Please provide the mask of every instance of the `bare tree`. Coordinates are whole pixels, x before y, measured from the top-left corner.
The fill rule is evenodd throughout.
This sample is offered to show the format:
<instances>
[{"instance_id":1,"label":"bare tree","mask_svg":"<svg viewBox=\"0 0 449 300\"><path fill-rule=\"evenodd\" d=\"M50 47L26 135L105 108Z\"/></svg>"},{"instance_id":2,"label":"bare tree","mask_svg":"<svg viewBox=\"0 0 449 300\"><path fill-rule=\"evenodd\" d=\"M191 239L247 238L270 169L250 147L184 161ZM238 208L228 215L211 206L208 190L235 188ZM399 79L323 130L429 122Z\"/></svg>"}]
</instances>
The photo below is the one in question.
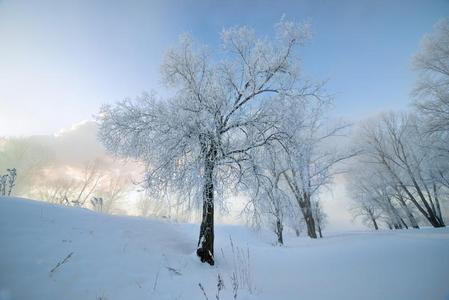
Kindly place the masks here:
<instances>
[{"instance_id":1,"label":"bare tree","mask_svg":"<svg viewBox=\"0 0 449 300\"><path fill-rule=\"evenodd\" d=\"M449 22L445 20L438 23L431 34L426 35L422 42L420 50L414 59L414 67L418 74L418 79L414 91L416 114L409 113L397 114L393 113L385 114L365 125L363 132L359 135L364 150L361 168L368 169L368 179L361 179L358 173L352 175L365 199L368 196L370 205L366 207L366 201L359 202L359 208L369 214L373 205L382 211L382 217L390 228L414 227L419 228L418 221L414 214L418 213L434 227L441 227L445 226L442 210L443 201L447 199L447 193L449 186L449 149L447 141L449 137Z\"/></svg>"},{"instance_id":2,"label":"bare tree","mask_svg":"<svg viewBox=\"0 0 449 300\"><path fill-rule=\"evenodd\" d=\"M11 168L13 169L7 169L8 175L8 193L7 191L8 196L10 196L13 189L14 188L17 176L17 173L15 168Z\"/></svg>"},{"instance_id":3,"label":"bare tree","mask_svg":"<svg viewBox=\"0 0 449 300\"><path fill-rule=\"evenodd\" d=\"M92 199L90 201L93 209L98 212L103 212L103 205L104 203L103 198L99 197L92 197Z\"/></svg>"},{"instance_id":4,"label":"bare tree","mask_svg":"<svg viewBox=\"0 0 449 300\"><path fill-rule=\"evenodd\" d=\"M428 164L432 159L432 155L421 144L424 136L420 133L415 117L405 114L395 114L391 113L382 115L379 120L366 124L363 132L361 135L364 145L364 155L369 163L377 165L383 174L391 180L391 185L396 191L396 196L402 205L405 199L411 202L416 208L428 221L433 227L441 227L445 226L441 213L440 200L438 196L438 192L432 193L433 185L438 186L438 182L433 181L429 171ZM383 194L388 195L388 190Z\"/></svg>"},{"instance_id":5,"label":"bare tree","mask_svg":"<svg viewBox=\"0 0 449 300\"><path fill-rule=\"evenodd\" d=\"M245 165L250 159L252 150L266 145L279 138L280 134L272 115L266 112L266 106L287 95L298 95L302 93L297 64L296 48L309 36L307 28L292 22L282 21L276 25L277 35L273 41L257 38L253 30L246 27L238 27L225 30L221 34L224 52L218 55L223 58L217 62L205 47L195 47L191 38L185 36L178 48L168 51L162 70L165 83L174 89L174 96L164 101L156 100L156 96L144 95L136 101L126 100L114 106L105 106L101 111L99 119L101 123L100 138L108 150L121 155L134 157L147 162L146 184L149 189L157 194L180 191L187 201L202 198L202 214L197 253L203 262L214 264L214 205L229 185L242 182L246 170Z\"/></svg>"},{"instance_id":6,"label":"bare tree","mask_svg":"<svg viewBox=\"0 0 449 300\"><path fill-rule=\"evenodd\" d=\"M381 211L378 207L378 206L363 199L358 199L355 203L351 210L352 214L353 214L354 218L361 218L363 223L369 226L371 226L376 230L380 229L379 228L378 222L382 215Z\"/></svg>"},{"instance_id":7,"label":"bare tree","mask_svg":"<svg viewBox=\"0 0 449 300\"><path fill-rule=\"evenodd\" d=\"M373 225L378 228L379 222L381 220L390 225L396 229L412 227L419 228L412 209L411 204L397 185L397 184L385 170L378 165L367 161L365 156L361 155L353 164L352 170L348 173L349 177L349 184L348 186L353 198L353 206L351 210L353 214L354 218L361 218L363 223L369 225Z\"/></svg>"},{"instance_id":8,"label":"bare tree","mask_svg":"<svg viewBox=\"0 0 449 300\"><path fill-rule=\"evenodd\" d=\"M0 175L0 195L4 196L5 194L6 196L6 190L7 186L8 176L7 174L3 175Z\"/></svg>"},{"instance_id":9,"label":"bare tree","mask_svg":"<svg viewBox=\"0 0 449 300\"><path fill-rule=\"evenodd\" d=\"M105 213L111 213L116 212L121 201L126 195L129 192L131 183L129 179L125 177L119 172L113 172L106 170L102 172L100 181L93 192L96 196L102 199L101 211Z\"/></svg>"},{"instance_id":10,"label":"bare tree","mask_svg":"<svg viewBox=\"0 0 449 300\"><path fill-rule=\"evenodd\" d=\"M145 194L141 194L138 199L137 204L137 208L141 216L146 217L152 216L153 217L158 217L167 218L169 214L168 213L166 209L167 206L164 206L162 201L160 201L153 199L149 197Z\"/></svg>"},{"instance_id":11,"label":"bare tree","mask_svg":"<svg viewBox=\"0 0 449 300\"><path fill-rule=\"evenodd\" d=\"M262 223L268 223L276 235L277 241L282 246L284 242L283 233L286 217L292 217L291 210L293 209L289 195L285 192L280 186L284 170L282 166L282 158L283 154L278 144L262 149L255 155L255 159L253 169L255 173L253 178L257 181L251 185L250 193L252 194L250 203L246 207L246 212L258 226Z\"/></svg>"},{"instance_id":12,"label":"bare tree","mask_svg":"<svg viewBox=\"0 0 449 300\"><path fill-rule=\"evenodd\" d=\"M324 228L326 224L327 220L327 216L322 207L321 203L319 199L313 201L312 206L313 216L316 224L316 228L320 238L324 237L323 236L322 231Z\"/></svg>"},{"instance_id":13,"label":"bare tree","mask_svg":"<svg viewBox=\"0 0 449 300\"><path fill-rule=\"evenodd\" d=\"M76 182L76 186L73 190L71 197L67 194L64 196L66 201L70 201L74 206L84 206L87 201L92 195L99 183L103 176L100 172L98 166L97 162L91 162L87 163L81 175L81 178Z\"/></svg>"},{"instance_id":14,"label":"bare tree","mask_svg":"<svg viewBox=\"0 0 449 300\"><path fill-rule=\"evenodd\" d=\"M15 168L17 173L20 173L20 176L16 176L14 180L14 194L18 196L28 196L29 192L32 188L34 182L39 175L40 171L47 166L49 162L49 158L52 154L51 150L45 145L40 144L39 142L32 138L11 138L13 137L5 139L5 143L0 146L0 170L7 170L12 164ZM7 193L8 190L4 191Z\"/></svg>"},{"instance_id":15,"label":"bare tree","mask_svg":"<svg viewBox=\"0 0 449 300\"><path fill-rule=\"evenodd\" d=\"M321 189L331 183L333 177L339 170L335 168L336 164L355 155L354 151L343 150L331 145L336 136L342 136L344 129L349 125L345 124L329 124L326 119L331 99L322 96L321 86L315 86L309 90L310 97L300 105L295 104L291 98L287 98L281 111L283 118L282 129L288 136L283 145L285 155L284 170L282 174L286 187L296 201L306 223L308 236L312 238L317 238L315 221L313 215L312 198L317 196Z\"/></svg>"},{"instance_id":16,"label":"bare tree","mask_svg":"<svg viewBox=\"0 0 449 300\"><path fill-rule=\"evenodd\" d=\"M97 162L87 162L82 170L65 166L63 172L59 170L57 173L65 173L65 176L46 176L46 173L42 173L35 181L30 190L30 193L40 199L53 203L64 204L62 205L85 206L98 188L101 180L104 176L101 171Z\"/></svg>"},{"instance_id":17,"label":"bare tree","mask_svg":"<svg viewBox=\"0 0 449 300\"><path fill-rule=\"evenodd\" d=\"M446 19L436 24L432 33L425 36L422 41L420 49L414 60L414 67L418 74L418 78L414 92L415 101L415 105L422 122L421 126L426 134L427 144L426 151L431 151L433 155L431 163L432 172L431 176L437 181L444 186L446 190L449 189L449 143L446 142L449 138L449 21ZM434 186L435 190L439 190L438 186Z\"/></svg>"},{"instance_id":18,"label":"bare tree","mask_svg":"<svg viewBox=\"0 0 449 300\"><path fill-rule=\"evenodd\" d=\"M7 170L7 174L1 175L0 176L0 195L6 196L10 196L13 189L14 188L17 176L16 170L17 169L13 168L12 169L8 168Z\"/></svg>"},{"instance_id":19,"label":"bare tree","mask_svg":"<svg viewBox=\"0 0 449 300\"><path fill-rule=\"evenodd\" d=\"M426 128L428 132L432 134L445 133L446 139L449 132L449 20L443 20L435 25L434 30L431 34L426 35L422 41L420 50L414 59L414 66L419 76L414 93L417 108L424 116L426 120ZM446 151L449 149L446 143Z\"/></svg>"}]
</instances>

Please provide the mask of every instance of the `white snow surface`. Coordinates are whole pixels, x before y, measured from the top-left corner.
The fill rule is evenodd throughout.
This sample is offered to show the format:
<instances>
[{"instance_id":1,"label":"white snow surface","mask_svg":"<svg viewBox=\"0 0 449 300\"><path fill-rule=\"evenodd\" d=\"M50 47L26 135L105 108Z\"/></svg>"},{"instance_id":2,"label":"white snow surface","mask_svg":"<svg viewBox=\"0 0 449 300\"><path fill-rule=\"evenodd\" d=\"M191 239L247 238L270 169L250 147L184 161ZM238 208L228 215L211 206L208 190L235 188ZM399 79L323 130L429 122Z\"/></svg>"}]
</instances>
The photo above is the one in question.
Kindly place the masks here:
<instances>
[{"instance_id":1,"label":"white snow surface","mask_svg":"<svg viewBox=\"0 0 449 300\"><path fill-rule=\"evenodd\" d=\"M233 272L250 279L241 280L236 299L423 299L449 299L449 232L448 228L373 232L350 232L334 233L322 239L314 240L286 235L286 247L273 246L274 236L268 232L254 232L242 226L217 225L215 241L216 265L212 267L200 262L195 253L199 225L170 223L166 221L133 217L106 215L79 208L65 207L24 199L3 197L0 201L0 299L46 299L94 299L206 299L198 283L203 286L208 299L216 299L218 273L224 281L224 289L220 293L220 299L234 299L231 278ZM232 251L230 237L233 241L235 254L238 246L250 259L242 260L247 267L236 267L238 258ZM55 270L50 272L72 252L71 256Z\"/></svg>"}]
</instances>

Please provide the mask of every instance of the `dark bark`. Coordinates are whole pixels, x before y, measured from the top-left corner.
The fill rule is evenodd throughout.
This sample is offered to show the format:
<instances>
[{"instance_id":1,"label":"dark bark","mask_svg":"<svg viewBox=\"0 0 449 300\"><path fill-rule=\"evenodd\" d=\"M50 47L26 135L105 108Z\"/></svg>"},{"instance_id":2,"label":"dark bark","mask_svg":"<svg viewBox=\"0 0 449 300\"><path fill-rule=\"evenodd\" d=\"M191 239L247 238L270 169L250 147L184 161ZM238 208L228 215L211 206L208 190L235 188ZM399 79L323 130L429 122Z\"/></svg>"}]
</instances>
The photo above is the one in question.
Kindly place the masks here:
<instances>
[{"instance_id":1,"label":"dark bark","mask_svg":"<svg viewBox=\"0 0 449 300\"><path fill-rule=\"evenodd\" d=\"M279 218L277 218L276 225L276 234L278 239L278 243L282 245L283 245L283 226Z\"/></svg>"},{"instance_id":2,"label":"dark bark","mask_svg":"<svg viewBox=\"0 0 449 300\"><path fill-rule=\"evenodd\" d=\"M306 223L308 236L312 238L317 238L315 226L315 222L313 217L311 203L310 196L307 192L302 193L294 181L290 179L291 178L284 173L283 174L291 190L294 194L298 204L299 205L304 218Z\"/></svg>"},{"instance_id":3,"label":"dark bark","mask_svg":"<svg viewBox=\"0 0 449 300\"><path fill-rule=\"evenodd\" d=\"M444 224L445 226L442 216L441 209L438 195L437 190L435 182L433 185L433 189L434 195L436 206L436 214L438 218L444 227Z\"/></svg>"},{"instance_id":4,"label":"dark bark","mask_svg":"<svg viewBox=\"0 0 449 300\"><path fill-rule=\"evenodd\" d=\"M383 156L382 161L391 175L396 179L400 187L407 195L410 200L417 208L421 213L429 222L432 226L436 228L441 227L445 227L444 222L438 218L432 210L429 204L426 200L423 194L410 169L407 164L407 168L411 181L412 179L413 186L417 192L420 199L424 206L422 207L412 193L407 187L404 183L399 177L393 170Z\"/></svg>"},{"instance_id":5,"label":"dark bark","mask_svg":"<svg viewBox=\"0 0 449 300\"><path fill-rule=\"evenodd\" d=\"M217 153L215 145L211 143L208 149L204 151L205 155L204 168L203 200L203 211L197 250L197 254L200 258L202 262L206 262L214 266L214 192L213 175Z\"/></svg>"},{"instance_id":6,"label":"dark bark","mask_svg":"<svg viewBox=\"0 0 449 300\"><path fill-rule=\"evenodd\" d=\"M308 236L315 239L317 238L315 226L315 223L312 215L310 214L305 217L306 221Z\"/></svg>"},{"instance_id":7,"label":"dark bark","mask_svg":"<svg viewBox=\"0 0 449 300\"><path fill-rule=\"evenodd\" d=\"M397 198L399 201L399 202L406 213L409 220L410 224L413 228L415 228L419 229L419 226L415 218L410 209L407 205L402 195L400 193Z\"/></svg>"},{"instance_id":8,"label":"dark bark","mask_svg":"<svg viewBox=\"0 0 449 300\"><path fill-rule=\"evenodd\" d=\"M302 208L306 223L307 226L308 236L315 239L317 238L316 231L315 221L313 217L312 210L311 206L310 195L304 193L303 198L303 204L301 208Z\"/></svg>"},{"instance_id":9,"label":"dark bark","mask_svg":"<svg viewBox=\"0 0 449 300\"><path fill-rule=\"evenodd\" d=\"M399 223L394 223L394 229L402 229L403 228L401 224Z\"/></svg>"},{"instance_id":10,"label":"dark bark","mask_svg":"<svg viewBox=\"0 0 449 300\"><path fill-rule=\"evenodd\" d=\"M399 218L401 222L403 226L404 225L405 228L408 229L408 226L404 220L400 217Z\"/></svg>"},{"instance_id":11,"label":"dark bark","mask_svg":"<svg viewBox=\"0 0 449 300\"><path fill-rule=\"evenodd\" d=\"M373 216L371 219L373 223L375 230L378 230L378 228L379 230L378 225L375 218Z\"/></svg>"},{"instance_id":12,"label":"dark bark","mask_svg":"<svg viewBox=\"0 0 449 300\"><path fill-rule=\"evenodd\" d=\"M318 227L317 225L318 228L319 236L321 239L323 237L322 234L321 227L318 223Z\"/></svg>"}]
</instances>

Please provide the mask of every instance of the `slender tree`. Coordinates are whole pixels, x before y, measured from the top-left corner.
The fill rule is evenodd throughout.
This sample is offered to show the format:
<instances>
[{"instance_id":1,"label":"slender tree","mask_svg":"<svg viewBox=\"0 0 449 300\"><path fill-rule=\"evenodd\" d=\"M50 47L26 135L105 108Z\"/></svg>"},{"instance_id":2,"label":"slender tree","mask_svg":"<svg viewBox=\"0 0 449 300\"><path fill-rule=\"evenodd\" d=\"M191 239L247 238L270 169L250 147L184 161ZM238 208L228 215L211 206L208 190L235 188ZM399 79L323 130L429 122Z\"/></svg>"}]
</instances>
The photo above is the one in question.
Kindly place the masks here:
<instances>
[{"instance_id":1,"label":"slender tree","mask_svg":"<svg viewBox=\"0 0 449 300\"><path fill-rule=\"evenodd\" d=\"M270 147L265 147L259 151L254 156L254 164L253 168L254 174L253 178L255 181L250 187L249 191L250 197L250 203L246 207L246 213L251 218L251 222L258 226L264 223L268 223L276 235L278 244L282 245L284 243L283 232L285 224L285 219L295 217L291 212L294 208L288 193L285 192L281 186L282 182L282 175L284 171L282 163L283 152L279 145L273 145Z\"/></svg>"},{"instance_id":2,"label":"slender tree","mask_svg":"<svg viewBox=\"0 0 449 300\"><path fill-rule=\"evenodd\" d=\"M315 221L312 208L313 198L317 196L323 187L331 183L334 175L339 171L335 168L336 164L355 155L355 151L342 151L339 147L331 146L334 138L343 134L343 130L349 125L345 124L328 124L327 113L329 111L330 99L324 96L320 86L315 86L313 90L313 97L308 99L300 105L292 98L286 98L283 107L280 111L283 117L282 129L288 136L283 145L284 153L284 168L282 176L285 181L285 188L294 198L303 216L307 229L308 237L317 238Z\"/></svg>"},{"instance_id":3,"label":"slender tree","mask_svg":"<svg viewBox=\"0 0 449 300\"><path fill-rule=\"evenodd\" d=\"M326 225L327 220L327 216L322 207L321 203L319 199L313 201L312 208L313 212L313 216L316 223L316 228L320 238L323 238L322 230L323 230L325 225Z\"/></svg>"}]
</instances>

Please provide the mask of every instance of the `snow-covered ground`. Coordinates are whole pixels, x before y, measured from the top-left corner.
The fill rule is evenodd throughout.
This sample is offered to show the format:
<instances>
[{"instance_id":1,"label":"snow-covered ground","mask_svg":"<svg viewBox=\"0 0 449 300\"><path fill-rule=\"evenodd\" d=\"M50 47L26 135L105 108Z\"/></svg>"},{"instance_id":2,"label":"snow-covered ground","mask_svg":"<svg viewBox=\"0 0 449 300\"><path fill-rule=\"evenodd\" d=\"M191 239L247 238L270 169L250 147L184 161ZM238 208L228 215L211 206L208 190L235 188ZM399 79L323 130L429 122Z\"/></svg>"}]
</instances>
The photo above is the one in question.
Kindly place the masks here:
<instances>
[{"instance_id":1,"label":"snow-covered ground","mask_svg":"<svg viewBox=\"0 0 449 300\"><path fill-rule=\"evenodd\" d=\"M240 226L216 226L216 265L212 267L199 262L194 252L198 229L198 225L168 223L163 221L129 217L103 215L83 209L57 206L35 201L13 198L0 198L0 299L38 300L65 299L206 299L199 285L203 287L208 299L216 299L218 273L224 282L224 289L220 292L219 299L234 299L232 273L237 279L233 282L238 282L237 299L442 299L449 299L449 229L432 229L368 232L353 232L333 234L321 240L314 240L287 236L287 245L283 247L272 246L274 237L268 233L257 233Z\"/></svg>"}]
</instances>

